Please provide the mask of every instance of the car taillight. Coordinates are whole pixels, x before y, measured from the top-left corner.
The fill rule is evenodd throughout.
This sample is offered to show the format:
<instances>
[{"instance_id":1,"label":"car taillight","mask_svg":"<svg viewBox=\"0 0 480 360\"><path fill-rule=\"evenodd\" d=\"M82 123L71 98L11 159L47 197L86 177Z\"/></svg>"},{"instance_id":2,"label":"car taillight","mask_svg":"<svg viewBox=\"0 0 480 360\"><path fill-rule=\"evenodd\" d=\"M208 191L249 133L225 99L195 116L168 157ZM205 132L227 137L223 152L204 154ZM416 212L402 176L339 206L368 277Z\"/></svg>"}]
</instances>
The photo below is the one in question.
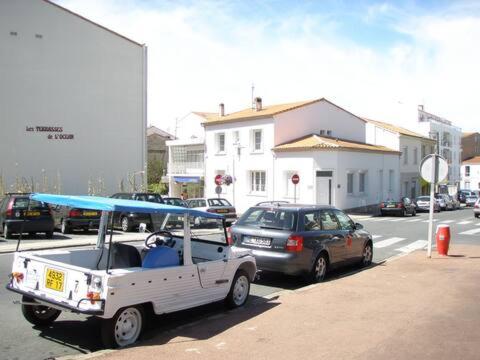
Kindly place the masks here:
<instances>
[{"instance_id":1,"label":"car taillight","mask_svg":"<svg viewBox=\"0 0 480 360\"><path fill-rule=\"evenodd\" d=\"M11 199L7 207L6 214L8 216L12 216L13 214L13 207L14 199Z\"/></svg>"},{"instance_id":2,"label":"car taillight","mask_svg":"<svg viewBox=\"0 0 480 360\"><path fill-rule=\"evenodd\" d=\"M288 251L295 252L299 252L303 250L303 237L298 235L291 235L287 240L285 248Z\"/></svg>"},{"instance_id":3,"label":"car taillight","mask_svg":"<svg viewBox=\"0 0 480 360\"><path fill-rule=\"evenodd\" d=\"M216 213L218 211L215 209L208 208L207 211L208 212L212 213Z\"/></svg>"},{"instance_id":4,"label":"car taillight","mask_svg":"<svg viewBox=\"0 0 480 360\"><path fill-rule=\"evenodd\" d=\"M69 213L69 217L80 217L82 215L81 211L77 210L70 210Z\"/></svg>"},{"instance_id":5,"label":"car taillight","mask_svg":"<svg viewBox=\"0 0 480 360\"><path fill-rule=\"evenodd\" d=\"M398 203L397 206L397 208L403 208L404 206L404 204L402 203Z\"/></svg>"},{"instance_id":6,"label":"car taillight","mask_svg":"<svg viewBox=\"0 0 480 360\"><path fill-rule=\"evenodd\" d=\"M382 202L380 205L381 208L385 207L385 204Z\"/></svg>"},{"instance_id":7,"label":"car taillight","mask_svg":"<svg viewBox=\"0 0 480 360\"><path fill-rule=\"evenodd\" d=\"M227 244L229 245L233 245L234 243L232 235L232 231L230 226L228 229L227 227Z\"/></svg>"}]
</instances>

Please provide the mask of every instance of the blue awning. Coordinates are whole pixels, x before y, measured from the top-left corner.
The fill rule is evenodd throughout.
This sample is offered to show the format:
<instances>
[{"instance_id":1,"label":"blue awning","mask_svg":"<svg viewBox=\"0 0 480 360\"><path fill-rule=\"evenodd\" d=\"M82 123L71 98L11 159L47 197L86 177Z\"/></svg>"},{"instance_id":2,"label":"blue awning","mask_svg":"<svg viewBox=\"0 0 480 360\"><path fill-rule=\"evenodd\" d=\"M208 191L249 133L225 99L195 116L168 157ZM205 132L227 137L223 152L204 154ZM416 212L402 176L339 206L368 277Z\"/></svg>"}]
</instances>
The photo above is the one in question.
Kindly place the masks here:
<instances>
[{"instance_id":1,"label":"blue awning","mask_svg":"<svg viewBox=\"0 0 480 360\"><path fill-rule=\"evenodd\" d=\"M224 216L216 214L193 209L158 203L141 201L119 199L91 196L75 196L46 194L32 194L31 198L38 201L52 204L77 208L105 211L133 212L142 213L165 213L184 214L186 211L189 215L208 218L216 218L220 219Z\"/></svg>"},{"instance_id":2,"label":"blue awning","mask_svg":"<svg viewBox=\"0 0 480 360\"><path fill-rule=\"evenodd\" d=\"M200 181L200 177L192 176L193 177L188 177L184 176L182 177L174 176L174 180L175 182L184 183L199 183Z\"/></svg>"}]
</instances>

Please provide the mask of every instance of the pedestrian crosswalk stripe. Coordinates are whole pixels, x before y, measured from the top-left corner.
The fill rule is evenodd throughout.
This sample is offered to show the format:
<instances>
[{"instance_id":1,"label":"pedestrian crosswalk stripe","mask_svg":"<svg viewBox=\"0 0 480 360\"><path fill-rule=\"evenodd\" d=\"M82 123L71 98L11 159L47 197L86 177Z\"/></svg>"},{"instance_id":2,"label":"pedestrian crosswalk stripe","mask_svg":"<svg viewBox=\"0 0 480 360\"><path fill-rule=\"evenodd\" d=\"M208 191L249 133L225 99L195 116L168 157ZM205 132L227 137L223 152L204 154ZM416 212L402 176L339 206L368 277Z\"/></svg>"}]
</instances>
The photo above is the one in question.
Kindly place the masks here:
<instances>
[{"instance_id":1,"label":"pedestrian crosswalk stripe","mask_svg":"<svg viewBox=\"0 0 480 360\"><path fill-rule=\"evenodd\" d=\"M382 237L382 235L372 235L372 239L376 239L380 237Z\"/></svg>"},{"instance_id":2,"label":"pedestrian crosswalk stripe","mask_svg":"<svg viewBox=\"0 0 480 360\"><path fill-rule=\"evenodd\" d=\"M446 224L454 222L454 220L442 220L441 222L442 224Z\"/></svg>"},{"instance_id":3,"label":"pedestrian crosswalk stripe","mask_svg":"<svg viewBox=\"0 0 480 360\"><path fill-rule=\"evenodd\" d=\"M460 225L464 225L472 223L472 221L462 221L456 224Z\"/></svg>"},{"instance_id":4,"label":"pedestrian crosswalk stripe","mask_svg":"<svg viewBox=\"0 0 480 360\"><path fill-rule=\"evenodd\" d=\"M430 221L428 220L424 220L421 222L427 223ZM437 219L433 219L433 222L437 222L439 220Z\"/></svg>"},{"instance_id":5,"label":"pedestrian crosswalk stripe","mask_svg":"<svg viewBox=\"0 0 480 360\"><path fill-rule=\"evenodd\" d=\"M374 243L374 248L383 248L394 244L401 241L406 240L405 238L393 237Z\"/></svg>"},{"instance_id":6,"label":"pedestrian crosswalk stripe","mask_svg":"<svg viewBox=\"0 0 480 360\"><path fill-rule=\"evenodd\" d=\"M417 218L415 219L411 219L406 222L415 222L422 221L422 219L421 218Z\"/></svg>"},{"instance_id":7,"label":"pedestrian crosswalk stripe","mask_svg":"<svg viewBox=\"0 0 480 360\"><path fill-rule=\"evenodd\" d=\"M428 242L425 240L418 240L405 246L400 248L398 248L395 250L402 252L407 253L420 249L425 248Z\"/></svg>"},{"instance_id":8,"label":"pedestrian crosswalk stripe","mask_svg":"<svg viewBox=\"0 0 480 360\"><path fill-rule=\"evenodd\" d=\"M389 221L394 222L403 221L406 219L404 218L396 218L394 219L389 219Z\"/></svg>"},{"instance_id":9,"label":"pedestrian crosswalk stripe","mask_svg":"<svg viewBox=\"0 0 480 360\"><path fill-rule=\"evenodd\" d=\"M473 235L480 232L480 228L475 228L477 229L473 229L465 231L460 233L460 235Z\"/></svg>"}]
</instances>

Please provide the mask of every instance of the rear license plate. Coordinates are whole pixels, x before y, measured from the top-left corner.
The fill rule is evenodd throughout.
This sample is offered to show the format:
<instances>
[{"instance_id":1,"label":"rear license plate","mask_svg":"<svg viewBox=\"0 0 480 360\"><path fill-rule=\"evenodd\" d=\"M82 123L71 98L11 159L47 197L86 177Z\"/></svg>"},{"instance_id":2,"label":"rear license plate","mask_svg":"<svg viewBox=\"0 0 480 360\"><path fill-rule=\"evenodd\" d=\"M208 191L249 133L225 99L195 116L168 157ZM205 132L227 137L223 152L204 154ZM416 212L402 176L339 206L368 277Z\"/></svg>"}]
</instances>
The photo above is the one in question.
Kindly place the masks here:
<instances>
[{"instance_id":1,"label":"rear license plate","mask_svg":"<svg viewBox=\"0 0 480 360\"><path fill-rule=\"evenodd\" d=\"M65 276L64 272L56 270L49 268L47 268L46 272L45 287L56 291L63 292L64 290L64 280Z\"/></svg>"},{"instance_id":2,"label":"rear license plate","mask_svg":"<svg viewBox=\"0 0 480 360\"><path fill-rule=\"evenodd\" d=\"M271 245L272 239L268 238L256 237L246 237L243 239L243 243L246 244L263 247L270 247Z\"/></svg>"},{"instance_id":3,"label":"rear license plate","mask_svg":"<svg viewBox=\"0 0 480 360\"><path fill-rule=\"evenodd\" d=\"M389 204L388 203L387 208L393 208L396 206L393 204Z\"/></svg>"},{"instance_id":4,"label":"rear license plate","mask_svg":"<svg viewBox=\"0 0 480 360\"><path fill-rule=\"evenodd\" d=\"M85 216L97 216L97 212L95 211L84 211L83 214Z\"/></svg>"},{"instance_id":5,"label":"rear license plate","mask_svg":"<svg viewBox=\"0 0 480 360\"><path fill-rule=\"evenodd\" d=\"M40 211L26 211L26 216L40 216Z\"/></svg>"},{"instance_id":6,"label":"rear license plate","mask_svg":"<svg viewBox=\"0 0 480 360\"><path fill-rule=\"evenodd\" d=\"M219 209L218 208L217 213L228 213L228 210L226 209Z\"/></svg>"}]
</instances>

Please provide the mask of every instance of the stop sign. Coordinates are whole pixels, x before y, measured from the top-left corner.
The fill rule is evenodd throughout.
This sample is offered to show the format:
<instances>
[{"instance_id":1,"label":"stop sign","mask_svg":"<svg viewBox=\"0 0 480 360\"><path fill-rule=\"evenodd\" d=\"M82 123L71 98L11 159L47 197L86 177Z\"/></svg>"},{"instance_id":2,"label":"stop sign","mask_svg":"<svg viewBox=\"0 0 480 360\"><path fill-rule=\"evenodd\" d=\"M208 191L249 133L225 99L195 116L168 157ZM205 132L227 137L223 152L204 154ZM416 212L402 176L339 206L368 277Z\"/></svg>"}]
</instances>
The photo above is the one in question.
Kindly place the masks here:
<instances>
[{"instance_id":1,"label":"stop sign","mask_svg":"<svg viewBox=\"0 0 480 360\"><path fill-rule=\"evenodd\" d=\"M291 178L292 183L296 185L297 184L298 184L300 179L298 174L294 174Z\"/></svg>"},{"instance_id":2,"label":"stop sign","mask_svg":"<svg viewBox=\"0 0 480 360\"><path fill-rule=\"evenodd\" d=\"M214 180L216 185L222 185L223 179L222 175L218 174L220 175L216 175Z\"/></svg>"}]
</instances>

